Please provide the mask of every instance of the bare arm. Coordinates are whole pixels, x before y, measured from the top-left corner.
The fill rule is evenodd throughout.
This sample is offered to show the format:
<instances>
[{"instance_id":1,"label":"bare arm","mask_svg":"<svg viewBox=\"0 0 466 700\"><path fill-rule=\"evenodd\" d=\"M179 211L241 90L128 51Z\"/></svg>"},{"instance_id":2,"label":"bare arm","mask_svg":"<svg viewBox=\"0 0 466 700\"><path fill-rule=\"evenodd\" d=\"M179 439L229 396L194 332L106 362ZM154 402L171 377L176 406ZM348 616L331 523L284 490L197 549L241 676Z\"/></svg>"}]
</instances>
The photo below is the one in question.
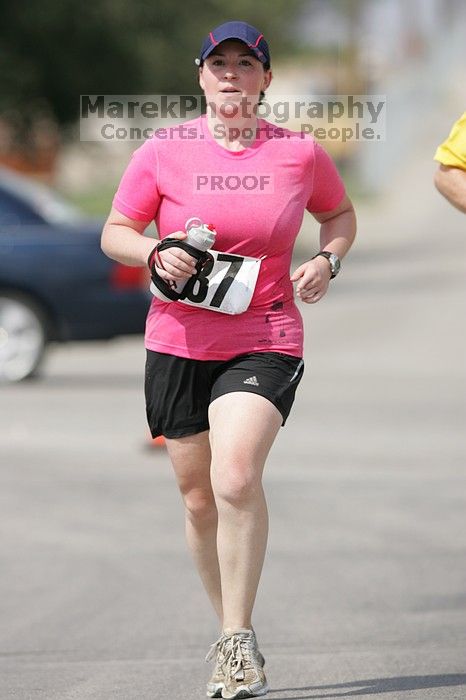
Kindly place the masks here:
<instances>
[{"instance_id":1,"label":"bare arm","mask_svg":"<svg viewBox=\"0 0 466 700\"><path fill-rule=\"evenodd\" d=\"M353 206L349 198L345 197L337 207L329 212L312 214L321 223L320 236L320 249L334 253L341 259L346 255L356 237L356 218ZM314 303L320 300L327 291L331 275L329 262L323 257L319 257L309 261L298 267L291 277L292 282L299 280L296 291L298 296L306 303Z\"/></svg>"},{"instance_id":2,"label":"bare arm","mask_svg":"<svg viewBox=\"0 0 466 700\"><path fill-rule=\"evenodd\" d=\"M157 241L142 235L150 222L143 222L132 219L122 214L117 209L112 208L102 231L101 242L102 251L109 257L129 266L141 267L146 265L149 255L156 245ZM191 276L195 271L195 262L192 256L178 248L171 248L161 252L160 256L164 265L164 269L158 269L159 275L166 280L180 280ZM183 239L187 237L185 232L179 231L170 234L170 238Z\"/></svg>"},{"instance_id":3,"label":"bare arm","mask_svg":"<svg viewBox=\"0 0 466 700\"><path fill-rule=\"evenodd\" d=\"M142 236L149 223L132 219L122 214L114 208L112 208L103 229L101 239L101 247L104 253L109 257L126 265L137 267L146 265L147 259L156 242L153 239Z\"/></svg>"},{"instance_id":4,"label":"bare arm","mask_svg":"<svg viewBox=\"0 0 466 700\"><path fill-rule=\"evenodd\" d=\"M435 174L434 181L435 185L438 190L451 204L464 213L466 213L466 171L459 168L440 165Z\"/></svg>"}]
</instances>

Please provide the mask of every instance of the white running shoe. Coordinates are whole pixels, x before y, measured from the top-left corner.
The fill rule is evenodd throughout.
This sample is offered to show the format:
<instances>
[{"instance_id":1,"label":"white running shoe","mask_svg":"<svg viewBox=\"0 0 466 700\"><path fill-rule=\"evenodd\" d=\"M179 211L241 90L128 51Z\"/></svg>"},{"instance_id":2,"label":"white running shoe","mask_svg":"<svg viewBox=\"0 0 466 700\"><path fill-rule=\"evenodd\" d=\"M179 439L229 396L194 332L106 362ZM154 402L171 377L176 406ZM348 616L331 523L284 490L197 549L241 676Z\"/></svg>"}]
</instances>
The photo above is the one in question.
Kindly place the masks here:
<instances>
[{"instance_id":1,"label":"white running shoe","mask_svg":"<svg viewBox=\"0 0 466 700\"><path fill-rule=\"evenodd\" d=\"M207 684L206 695L211 698L217 698L222 697L222 692L225 686L227 659L232 656L232 648L233 644L232 635L223 632L219 639L212 644L206 657L206 662L210 661L215 655L215 665L213 673ZM238 630L239 633L245 633L249 636L252 632L252 639L256 661L262 668L265 664L265 660L258 648L254 630ZM250 697L250 695L237 695L233 697Z\"/></svg>"},{"instance_id":2,"label":"white running shoe","mask_svg":"<svg viewBox=\"0 0 466 700\"><path fill-rule=\"evenodd\" d=\"M224 675L224 686L222 690L222 698L229 700L240 698L247 698L265 695L269 691L263 668L264 660L258 649L257 642L254 631L249 629L239 629L235 631L224 631L223 651L224 655L223 669Z\"/></svg>"}]
</instances>

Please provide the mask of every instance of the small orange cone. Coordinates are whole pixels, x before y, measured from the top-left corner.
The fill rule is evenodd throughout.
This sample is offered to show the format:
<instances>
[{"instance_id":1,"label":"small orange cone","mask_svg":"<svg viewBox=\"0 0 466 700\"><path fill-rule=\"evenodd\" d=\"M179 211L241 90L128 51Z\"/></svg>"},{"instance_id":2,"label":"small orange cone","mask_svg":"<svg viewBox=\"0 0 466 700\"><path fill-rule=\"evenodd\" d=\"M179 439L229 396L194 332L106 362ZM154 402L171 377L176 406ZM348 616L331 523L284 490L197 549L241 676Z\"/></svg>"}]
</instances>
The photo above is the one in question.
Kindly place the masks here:
<instances>
[{"instance_id":1,"label":"small orange cone","mask_svg":"<svg viewBox=\"0 0 466 700\"><path fill-rule=\"evenodd\" d=\"M155 448L162 448L166 447L165 438L161 435L155 438L150 438L151 446Z\"/></svg>"}]
</instances>

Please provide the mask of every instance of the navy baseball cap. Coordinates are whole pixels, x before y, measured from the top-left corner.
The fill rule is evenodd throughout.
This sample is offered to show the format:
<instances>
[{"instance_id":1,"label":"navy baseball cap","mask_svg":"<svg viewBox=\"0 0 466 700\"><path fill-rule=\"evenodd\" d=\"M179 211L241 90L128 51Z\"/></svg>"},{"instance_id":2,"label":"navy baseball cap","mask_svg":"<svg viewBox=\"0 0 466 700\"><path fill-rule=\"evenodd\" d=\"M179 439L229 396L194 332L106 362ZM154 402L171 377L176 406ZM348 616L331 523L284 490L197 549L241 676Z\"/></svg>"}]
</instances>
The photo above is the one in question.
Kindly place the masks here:
<instances>
[{"instance_id":1,"label":"navy baseball cap","mask_svg":"<svg viewBox=\"0 0 466 700\"><path fill-rule=\"evenodd\" d=\"M230 21L219 26L209 33L203 42L200 52L199 57L194 60L199 67L204 61L208 57L218 44L226 40L233 39L239 40L246 44L259 60L264 64L270 64L270 54L268 45L261 32L251 25L242 21Z\"/></svg>"}]
</instances>

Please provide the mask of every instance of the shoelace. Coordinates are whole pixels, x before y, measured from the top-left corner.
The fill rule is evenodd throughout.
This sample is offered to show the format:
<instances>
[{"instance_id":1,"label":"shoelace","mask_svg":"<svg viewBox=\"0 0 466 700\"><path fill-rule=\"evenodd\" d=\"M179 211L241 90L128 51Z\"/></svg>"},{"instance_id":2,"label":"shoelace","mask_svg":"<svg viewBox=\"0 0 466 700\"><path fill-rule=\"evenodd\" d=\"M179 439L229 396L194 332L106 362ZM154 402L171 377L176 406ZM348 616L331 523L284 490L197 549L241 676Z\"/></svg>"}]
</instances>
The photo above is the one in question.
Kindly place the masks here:
<instances>
[{"instance_id":1,"label":"shoelace","mask_svg":"<svg viewBox=\"0 0 466 700\"><path fill-rule=\"evenodd\" d=\"M252 638L248 635L234 634L230 639L231 642L226 649L226 662L230 675L238 680L244 679L244 671L248 668L253 668L252 658L254 654L252 647Z\"/></svg>"},{"instance_id":2,"label":"shoelace","mask_svg":"<svg viewBox=\"0 0 466 700\"><path fill-rule=\"evenodd\" d=\"M223 647L228 638L222 633L218 640L211 645L207 654L204 661L209 662L213 658L221 653L224 655Z\"/></svg>"}]
</instances>

